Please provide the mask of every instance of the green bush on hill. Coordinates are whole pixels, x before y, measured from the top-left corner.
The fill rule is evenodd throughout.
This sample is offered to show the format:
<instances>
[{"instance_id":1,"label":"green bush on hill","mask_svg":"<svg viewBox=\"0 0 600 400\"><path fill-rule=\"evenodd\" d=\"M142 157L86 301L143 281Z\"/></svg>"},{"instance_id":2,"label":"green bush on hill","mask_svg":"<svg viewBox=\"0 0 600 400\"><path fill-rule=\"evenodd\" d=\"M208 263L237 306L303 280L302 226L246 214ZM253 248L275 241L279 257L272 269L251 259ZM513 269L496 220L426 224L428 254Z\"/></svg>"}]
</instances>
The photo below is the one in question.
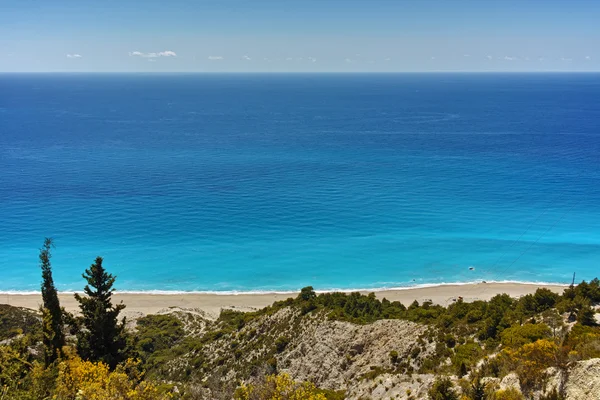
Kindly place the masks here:
<instances>
[{"instance_id":1,"label":"green bush on hill","mask_svg":"<svg viewBox=\"0 0 600 400\"><path fill-rule=\"evenodd\" d=\"M41 334L41 316L36 312L32 310L10 306L5 304L0 304L0 341L12 338L21 334Z\"/></svg>"}]
</instances>

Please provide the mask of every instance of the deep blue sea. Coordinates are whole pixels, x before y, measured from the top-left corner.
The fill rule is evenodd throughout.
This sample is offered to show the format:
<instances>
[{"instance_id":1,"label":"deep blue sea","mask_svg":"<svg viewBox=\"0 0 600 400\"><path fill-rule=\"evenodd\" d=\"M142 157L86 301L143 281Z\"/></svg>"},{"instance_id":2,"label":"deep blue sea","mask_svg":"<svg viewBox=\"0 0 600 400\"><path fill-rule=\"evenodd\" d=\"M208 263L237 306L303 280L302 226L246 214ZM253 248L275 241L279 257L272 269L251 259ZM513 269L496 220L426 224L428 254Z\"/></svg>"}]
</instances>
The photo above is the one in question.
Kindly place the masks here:
<instances>
[{"instance_id":1,"label":"deep blue sea","mask_svg":"<svg viewBox=\"0 0 600 400\"><path fill-rule=\"evenodd\" d=\"M569 283L574 271L578 280L600 276L600 74L585 74L205 75L0 75L0 291L32 291L40 289L38 250L47 235L55 239L53 258L54 277L60 290L82 290L84 283L81 274L99 254L105 258L105 267L117 276L118 291L263 291L296 289L310 284L319 289L377 288L487 280Z\"/></svg>"}]
</instances>

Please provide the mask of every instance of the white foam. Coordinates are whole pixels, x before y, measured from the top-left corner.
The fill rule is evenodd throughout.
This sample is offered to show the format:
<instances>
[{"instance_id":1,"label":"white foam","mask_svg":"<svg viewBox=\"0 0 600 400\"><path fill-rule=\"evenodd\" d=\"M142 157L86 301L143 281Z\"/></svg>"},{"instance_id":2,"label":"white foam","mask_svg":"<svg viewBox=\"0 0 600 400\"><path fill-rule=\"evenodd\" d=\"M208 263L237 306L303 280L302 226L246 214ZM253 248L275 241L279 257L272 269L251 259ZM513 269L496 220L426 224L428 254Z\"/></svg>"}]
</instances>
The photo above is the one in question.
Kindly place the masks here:
<instances>
[{"instance_id":1,"label":"white foam","mask_svg":"<svg viewBox=\"0 0 600 400\"><path fill-rule=\"evenodd\" d=\"M569 284L553 282L546 282L503 280L486 280L485 283L481 280L476 281L429 283L401 286L366 287L364 288L337 288L315 289L315 293L328 293L339 292L343 293L360 292L379 292L409 290L447 286L460 286L486 284L508 284L569 287ZM230 290L219 291L211 290L206 291L164 290L129 290L115 291L115 294L150 295L186 295L193 294L230 296L231 295L253 295L298 294L302 288L292 290L250 290L246 291ZM39 295L40 291L0 291L0 295ZM67 294L84 293L81 291L72 291L68 290L58 292L61 294Z\"/></svg>"}]
</instances>

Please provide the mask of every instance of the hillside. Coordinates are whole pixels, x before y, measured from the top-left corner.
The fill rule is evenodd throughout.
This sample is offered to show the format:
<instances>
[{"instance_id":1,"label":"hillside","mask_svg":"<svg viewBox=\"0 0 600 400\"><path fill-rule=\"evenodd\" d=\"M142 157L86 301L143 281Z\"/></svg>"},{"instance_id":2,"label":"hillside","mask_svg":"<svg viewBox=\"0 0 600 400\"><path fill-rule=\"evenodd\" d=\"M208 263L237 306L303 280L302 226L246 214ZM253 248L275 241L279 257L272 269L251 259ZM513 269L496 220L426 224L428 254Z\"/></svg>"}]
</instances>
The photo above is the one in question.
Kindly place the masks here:
<instances>
[{"instance_id":1,"label":"hillside","mask_svg":"<svg viewBox=\"0 0 600 400\"><path fill-rule=\"evenodd\" d=\"M600 397L600 327L596 326L593 306L600 300L600 286L597 280L567 289L561 296L544 289L518 300L501 294L488 301L466 303L459 300L446 308L428 303L405 305L358 294L332 293L317 295L307 287L298 296L254 312L223 310L217 319L196 309L169 308L129 323L128 355L140 361L135 368L144 372L143 381L153 384L153 398L210 399L301 399L425 399L429 398L500 399L516 398L593 400ZM28 310L3 305L0 315L4 324L0 378L7 389L4 398L26 398L35 383L26 367L20 369L20 382L16 385L10 371L15 368L9 353L32 365L36 363L36 348L39 344L39 316ZM278 385L287 387L280 398L275 395ZM299 398L293 391L304 390ZM51 384L46 393L53 394Z\"/></svg>"}]
</instances>

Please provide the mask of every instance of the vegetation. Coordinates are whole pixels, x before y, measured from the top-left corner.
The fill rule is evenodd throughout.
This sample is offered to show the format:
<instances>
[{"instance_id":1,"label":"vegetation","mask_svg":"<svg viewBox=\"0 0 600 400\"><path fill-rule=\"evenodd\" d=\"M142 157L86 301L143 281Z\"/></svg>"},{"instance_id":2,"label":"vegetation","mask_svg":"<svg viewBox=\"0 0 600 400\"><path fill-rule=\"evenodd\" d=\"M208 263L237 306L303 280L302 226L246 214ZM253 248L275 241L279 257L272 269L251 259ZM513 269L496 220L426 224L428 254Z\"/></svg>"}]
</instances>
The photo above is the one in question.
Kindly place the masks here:
<instances>
[{"instance_id":1,"label":"vegetation","mask_svg":"<svg viewBox=\"0 0 600 400\"><path fill-rule=\"evenodd\" d=\"M0 304L0 341L4 341L20 335L33 335L37 337L41 334L41 320L38 313L32 310L22 308L12 307L8 305Z\"/></svg>"},{"instance_id":2,"label":"vegetation","mask_svg":"<svg viewBox=\"0 0 600 400\"><path fill-rule=\"evenodd\" d=\"M53 362L61 355L62 348L65 343L65 337L63 331L63 313L61 309L56 288L53 279L50 259L53 243L51 238L45 238L44 243L40 251L39 257L42 274L42 278L41 291L43 303L41 311L43 320L42 329L45 348L44 358L46 366L50 365Z\"/></svg>"},{"instance_id":3,"label":"vegetation","mask_svg":"<svg viewBox=\"0 0 600 400\"><path fill-rule=\"evenodd\" d=\"M499 390L495 392L492 398L494 400L525 400L525 398L521 392L514 388L507 388L509 389Z\"/></svg>"},{"instance_id":4,"label":"vegetation","mask_svg":"<svg viewBox=\"0 0 600 400\"><path fill-rule=\"evenodd\" d=\"M236 392L234 398L237 400L327 400L326 396L316 388L314 384L306 382L301 383L295 382L286 374L270 375L265 378L264 382L248 385L243 384Z\"/></svg>"},{"instance_id":5,"label":"vegetation","mask_svg":"<svg viewBox=\"0 0 600 400\"><path fill-rule=\"evenodd\" d=\"M567 288L561 295L542 289L516 300L502 293L487 301L464 302L460 299L446 308L429 302L406 305L358 293L316 293L312 287L303 288L299 295L254 312L223 310L215 321L192 313L174 312L164 315L149 315L138 319L135 328L126 333L125 320L118 317L125 305L111 303L115 277L106 271L101 256L85 271L85 296L76 295L82 313L74 317L60 308L50 263L51 240L47 238L40 252L44 306L40 312L0 305L0 399L199 399L203 398L339 400L345 397L344 391L324 390L309 382L297 382L285 373L287 360L305 351L297 339L306 327L328 319L366 325L382 319L401 319L420 324L420 333L411 348L385 348L383 363L361 371L356 380L372 388L384 385L382 375L433 374L436 378L428 393L430 399L493 400L535 398L546 400L561 399L560 388L541 396L539 391L546 385L548 367L565 371L576 361L600 357L600 330L593 307L600 302L600 283L597 279ZM501 389L488 378L502 378L509 373L517 374L522 389ZM345 354L344 368L348 368L362 350L358 344L352 354ZM409 389L406 398L415 398Z\"/></svg>"},{"instance_id":6,"label":"vegetation","mask_svg":"<svg viewBox=\"0 0 600 400\"><path fill-rule=\"evenodd\" d=\"M101 362L84 361L76 355L70 355L57 365L58 374L53 398L60 400L82 399L89 400L121 399L126 400L156 400L169 398L166 394L160 392L156 385L142 380L143 376L137 370L138 363L129 359L112 372L107 365Z\"/></svg>"},{"instance_id":7,"label":"vegetation","mask_svg":"<svg viewBox=\"0 0 600 400\"><path fill-rule=\"evenodd\" d=\"M85 297L75 294L75 298L80 304L82 316L81 321L83 328L79 331L77 343L78 352L84 360L101 361L107 364L111 370L115 368L119 362L124 360L124 350L126 345L125 328L125 319L118 323L118 316L121 310L125 308L124 304L112 305L111 298L116 277L106 272L102 265L103 259L97 256L94 264L82 274L87 283L84 289Z\"/></svg>"},{"instance_id":8,"label":"vegetation","mask_svg":"<svg viewBox=\"0 0 600 400\"><path fill-rule=\"evenodd\" d=\"M526 393L540 387L545 376L544 371L551 366L560 367L560 359L559 348L555 342L541 338L533 343L529 343L522 346L515 350L509 349L505 350L502 354L506 361L510 369L516 371L519 377L522 389Z\"/></svg>"},{"instance_id":9,"label":"vegetation","mask_svg":"<svg viewBox=\"0 0 600 400\"><path fill-rule=\"evenodd\" d=\"M458 396L454 390L454 386L451 380L447 377L443 377L437 379L433 384L429 392L429 396L431 400L458 400Z\"/></svg>"}]
</instances>

